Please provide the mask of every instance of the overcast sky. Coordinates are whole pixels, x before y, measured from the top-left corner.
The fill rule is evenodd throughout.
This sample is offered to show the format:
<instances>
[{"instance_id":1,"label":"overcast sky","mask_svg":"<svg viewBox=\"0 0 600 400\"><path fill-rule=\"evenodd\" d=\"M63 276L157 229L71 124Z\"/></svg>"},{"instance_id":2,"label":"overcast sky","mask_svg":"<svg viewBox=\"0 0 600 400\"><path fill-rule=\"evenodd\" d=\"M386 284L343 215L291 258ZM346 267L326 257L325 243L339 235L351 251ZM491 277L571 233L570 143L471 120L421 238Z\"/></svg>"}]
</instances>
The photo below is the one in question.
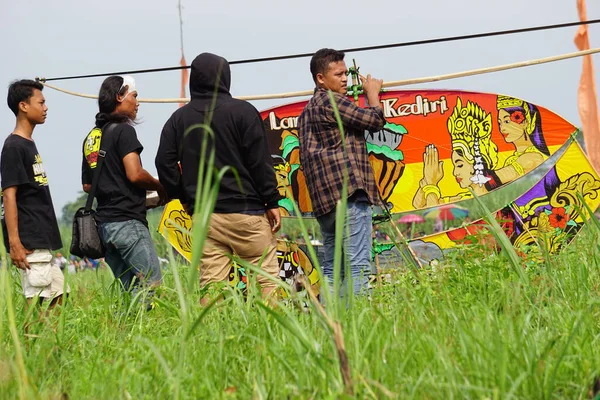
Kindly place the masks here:
<instances>
[{"instance_id":1,"label":"overcast sky","mask_svg":"<svg viewBox=\"0 0 600 400\"><path fill-rule=\"evenodd\" d=\"M231 60L309 52L325 47L347 48L577 21L576 0L431 0L411 1L357 0L248 1L238 0L202 1L183 0L184 44L188 64L199 53L209 51ZM180 56L179 24L177 0L106 0L93 2L77 0L0 0L0 80L5 98L7 85L14 79L64 76L178 65ZM346 56L348 62L355 58L363 73L369 73L387 81L443 74L551 56L576 51L573 41L576 27L557 30L422 46L355 53ZM59 214L64 204L75 199L80 189L81 143L93 125L97 101L73 97L46 88L45 93L49 110L47 122L36 129L34 136L48 175L55 208ZM580 124L576 100L578 83L581 71L581 58L556 63L412 87L447 88L509 94L549 108L575 124ZM232 66L232 94L245 95L305 90L313 86L308 68L309 58L294 60ZM148 170L155 175L154 161L162 125L178 105L172 104L141 104L138 116L143 122L135 128L145 148L141 159ZM135 75L140 97L166 98L179 96L180 72ZM97 94L103 78L58 81L53 84L75 91ZM3 138L14 129L14 117L3 101L0 111ZM600 1L588 1L588 19L600 18ZM600 24L590 27L591 47L600 47ZM271 100L252 103L260 110L291 100ZM600 63L599 57L594 56L596 71Z\"/></svg>"}]
</instances>

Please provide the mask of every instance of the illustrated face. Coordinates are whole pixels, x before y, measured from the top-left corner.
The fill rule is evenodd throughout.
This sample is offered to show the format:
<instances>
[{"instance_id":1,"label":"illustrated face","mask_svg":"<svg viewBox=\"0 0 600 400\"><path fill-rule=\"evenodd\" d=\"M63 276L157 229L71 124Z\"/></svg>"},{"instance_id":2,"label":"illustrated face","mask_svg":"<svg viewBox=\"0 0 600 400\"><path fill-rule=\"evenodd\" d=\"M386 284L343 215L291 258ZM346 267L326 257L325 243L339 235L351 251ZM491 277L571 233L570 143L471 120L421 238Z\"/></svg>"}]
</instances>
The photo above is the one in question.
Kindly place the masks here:
<instances>
[{"instance_id":1,"label":"illustrated face","mask_svg":"<svg viewBox=\"0 0 600 400\"><path fill-rule=\"evenodd\" d=\"M468 188L472 183L470 179L474 174L473 164L469 163L469 161L458 153L457 151L453 151L451 157L454 168L453 169L453 175L460 186L464 189Z\"/></svg>"},{"instance_id":2,"label":"illustrated face","mask_svg":"<svg viewBox=\"0 0 600 400\"><path fill-rule=\"evenodd\" d=\"M512 143L525 135L526 122L522 112L518 111L514 112L511 116L506 110L500 109L498 116L498 122L500 131L504 137L505 141L508 143Z\"/></svg>"},{"instance_id":3,"label":"illustrated face","mask_svg":"<svg viewBox=\"0 0 600 400\"><path fill-rule=\"evenodd\" d=\"M41 91L37 89L33 89L33 94L27 101L21 102L20 106L26 113L28 119L32 122L36 124L43 124L46 120L48 108L45 103L45 98Z\"/></svg>"},{"instance_id":4,"label":"illustrated face","mask_svg":"<svg viewBox=\"0 0 600 400\"><path fill-rule=\"evenodd\" d=\"M321 87L343 95L347 93L347 79L348 70L344 61L335 62L331 62L327 70L324 74L317 74L317 81Z\"/></svg>"},{"instance_id":5,"label":"illustrated face","mask_svg":"<svg viewBox=\"0 0 600 400\"><path fill-rule=\"evenodd\" d=\"M281 196L286 197L287 197L287 192L286 188L290 187L289 174L287 171L280 170L276 170L277 188L278 191Z\"/></svg>"}]
</instances>

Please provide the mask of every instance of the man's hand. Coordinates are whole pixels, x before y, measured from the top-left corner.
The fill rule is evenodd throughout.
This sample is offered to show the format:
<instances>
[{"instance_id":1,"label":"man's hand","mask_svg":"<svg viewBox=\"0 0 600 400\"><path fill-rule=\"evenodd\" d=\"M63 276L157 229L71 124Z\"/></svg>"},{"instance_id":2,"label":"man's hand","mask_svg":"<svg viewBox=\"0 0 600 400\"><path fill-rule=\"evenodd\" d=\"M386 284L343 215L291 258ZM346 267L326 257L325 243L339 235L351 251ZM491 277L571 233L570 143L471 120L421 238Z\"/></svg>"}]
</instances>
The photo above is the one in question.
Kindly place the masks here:
<instances>
[{"instance_id":1,"label":"man's hand","mask_svg":"<svg viewBox=\"0 0 600 400\"><path fill-rule=\"evenodd\" d=\"M183 208L186 213L191 217L192 217L191 208L189 204L181 202Z\"/></svg>"},{"instance_id":2,"label":"man's hand","mask_svg":"<svg viewBox=\"0 0 600 400\"><path fill-rule=\"evenodd\" d=\"M34 253L33 251L25 249L21 243L10 244L10 256L14 264L17 268L25 270L30 269L29 263L26 258L28 254Z\"/></svg>"},{"instance_id":3,"label":"man's hand","mask_svg":"<svg viewBox=\"0 0 600 400\"><path fill-rule=\"evenodd\" d=\"M379 101L379 94L382 88L383 80L379 79L372 78L370 74L368 74L367 77L360 75L360 79L362 84L364 93L367 98L369 106L373 107L380 106Z\"/></svg>"},{"instance_id":4,"label":"man's hand","mask_svg":"<svg viewBox=\"0 0 600 400\"><path fill-rule=\"evenodd\" d=\"M268 209L266 213L267 218L271 227L272 232L274 233L278 231L281 227L281 218L279 208L274 208L272 209Z\"/></svg>"},{"instance_id":5,"label":"man's hand","mask_svg":"<svg viewBox=\"0 0 600 400\"><path fill-rule=\"evenodd\" d=\"M169 201L166 191L162 185L161 185L159 189L157 189L157 192L159 196L159 206L162 206L168 203Z\"/></svg>"}]
</instances>

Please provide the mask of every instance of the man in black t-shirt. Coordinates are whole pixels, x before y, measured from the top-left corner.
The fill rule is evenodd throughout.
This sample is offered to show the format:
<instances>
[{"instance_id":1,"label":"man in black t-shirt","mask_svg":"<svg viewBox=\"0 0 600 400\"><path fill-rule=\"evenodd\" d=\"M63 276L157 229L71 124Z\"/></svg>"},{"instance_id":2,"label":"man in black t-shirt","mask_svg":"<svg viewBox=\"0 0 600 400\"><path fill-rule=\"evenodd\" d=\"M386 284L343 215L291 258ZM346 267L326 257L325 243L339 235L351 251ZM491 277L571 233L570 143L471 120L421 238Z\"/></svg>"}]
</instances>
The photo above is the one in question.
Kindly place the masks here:
<instances>
[{"instance_id":1,"label":"man in black t-shirt","mask_svg":"<svg viewBox=\"0 0 600 400\"><path fill-rule=\"evenodd\" d=\"M3 226L5 244L10 250L10 256L15 266L21 270L24 295L29 300L35 297L51 300L51 307L61 302L64 289L64 277L59 267L53 264L51 251L61 248L62 244L45 171L41 157L32 138L34 127L45 122L48 108L42 93L43 86L38 82L28 80L14 81L9 88L7 100L9 107L16 116L16 125L14 130L5 140L0 159L0 174L4 212Z\"/></svg>"},{"instance_id":2,"label":"man in black t-shirt","mask_svg":"<svg viewBox=\"0 0 600 400\"><path fill-rule=\"evenodd\" d=\"M158 258L148 227L146 216L146 190L157 191L163 205L165 200L165 192L159 181L151 176L142 166L140 155L143 148L132 125L136 118L139 104L137 100L138 95L134 78L127 76L110 76L103 81L99 94L99 112L96 116L95 126L84 139L82 166L82 184L84 191L90 192L101 146L105 154L104 162L99 175L95 196L98 202L96 213L100 237L106 249L105 259L115 277L121 281L124 290L135 292L141 287L154 288L162 282L162 275Z\"/></svg>"},{"instance_id":3,"label":"man in black t-shirt","mask_svg":"<svg viewBox=\"0 0 600 400\"><path fill-rule=\"evenodd\" d=\"M93 179L93 173L96 167L97 154L101 140L96 138L99 134L104 142L103 147L106 153L96 193L98 204L96 218L99 223L124 221L133 219L147 225L146 214L146 189L138 186L129 180L123 159L130 153L134 153L139 157L143 150L143 146L138 139L134 127L125 122L116 124L106 135L102 135L102 129L97 127L92 130L86 138L83 148L82 175L82 184L91 186ZM90 143L97 141L97 145Z\"/></svg>"}]
</instances>

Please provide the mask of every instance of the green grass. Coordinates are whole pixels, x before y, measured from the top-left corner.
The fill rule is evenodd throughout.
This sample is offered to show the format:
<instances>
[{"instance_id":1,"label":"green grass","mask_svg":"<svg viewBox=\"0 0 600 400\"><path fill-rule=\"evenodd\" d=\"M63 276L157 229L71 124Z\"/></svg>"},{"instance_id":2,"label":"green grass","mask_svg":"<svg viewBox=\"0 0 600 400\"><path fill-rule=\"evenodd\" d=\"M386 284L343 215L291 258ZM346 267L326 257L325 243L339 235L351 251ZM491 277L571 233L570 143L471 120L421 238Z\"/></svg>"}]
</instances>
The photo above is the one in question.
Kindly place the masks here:
<instances>
[{"instance_id":1,"label":"green grass","mask_svg":"<svg viewBox=\"0 0 600 400\"><path fill-rule=\"evenodd\" d=\"M355 398L587 398L593 379L600 374L599 323L600 319L598 230L591 225L573 245L543 265L526 269L526 284L503 257L478 249L465 250L438 268L424 270L418 283L408 271L394 271L392 283L375 288L371 300L359 298L337 316L342 324ZM52 315L46 324L33 324L26 338L23 327L28 320L15 269L2 269L3 284L0 299L0 398L60 398L64 392L72 399L99 398L337 398L345 396L333 335L315 308L308 314L284 305L273 311L261 306L260 300L251 294L247 302L234 293L205 312L198 306L199 290L181 294L174 282L175 273L184 288L190 267L177 265L166 271L159 307L150 312L117 306L119 293L111 287L113 279L109 270L68 275L73 292L61 315ZM16 336L10 334L9 299L14 304ZM25 378L20 371L16 345L22 350Z\"/></svg>"},{"instance_id":2,"label":"green grass","mask_svg":"<svg viewBox=\"0 0 600 400\"><path fill-rule=\"evenodd\" d=\"M0 399L143 399L254 398L259 399L356 398L445 399L449 398L508 399L588 398L600 371L599 322L600 318L599 224L592 224L559 256L546 256L543 263L521 270L508 247L502 253L479 244L458 249L443 264L424 268L417 274L401 269L389 272L390 282L376 285L370 298L358 297L344 303L329 299L326 311L312 302L307 313L289 303L273 308L264 305L251 284L246 298L224 286L225 300L201 309L196 269L177 263L171 253L164 284L156 297L157 308L148 313L132 299L122 299L109 270L87 271L66 277L73 291L60 313L52 313L44 323L36 323L35 309L26 310L15 267L0 268ZM209 164L207 176L197 197L208 205L194 218L194 257L199 258L211 205L215 200L218 180ZM306 240L311 226L300 220L289 228L300 231ZM169 248L158 234L152 234L161 255ZM155 225L158 215L154 211L149 220ZM0 245L4 266L7 256Z\"/></svg>"}]
</instances>

